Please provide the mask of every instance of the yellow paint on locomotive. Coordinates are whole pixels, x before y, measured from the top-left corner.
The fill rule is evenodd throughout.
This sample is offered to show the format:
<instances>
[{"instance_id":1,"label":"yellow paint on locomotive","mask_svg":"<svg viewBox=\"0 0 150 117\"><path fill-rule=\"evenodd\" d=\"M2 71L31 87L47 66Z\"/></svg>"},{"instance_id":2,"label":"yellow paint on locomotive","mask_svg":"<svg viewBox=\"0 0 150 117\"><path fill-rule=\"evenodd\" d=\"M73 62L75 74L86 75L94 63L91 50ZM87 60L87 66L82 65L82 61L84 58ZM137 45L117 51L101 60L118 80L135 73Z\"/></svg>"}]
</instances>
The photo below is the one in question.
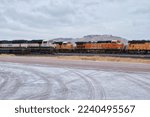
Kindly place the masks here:
<instances>
[{"instance_id":1,"label":"yellow paint on locomotive","mask_svg":"<svg viewBox=\"0 0 150 117\"><path fill-rule=\"evenodd\" d=\"M143 43L129 43L128 46L128 50L150 50L150 42L147 42Z\"/></svg>"}]
</instances>

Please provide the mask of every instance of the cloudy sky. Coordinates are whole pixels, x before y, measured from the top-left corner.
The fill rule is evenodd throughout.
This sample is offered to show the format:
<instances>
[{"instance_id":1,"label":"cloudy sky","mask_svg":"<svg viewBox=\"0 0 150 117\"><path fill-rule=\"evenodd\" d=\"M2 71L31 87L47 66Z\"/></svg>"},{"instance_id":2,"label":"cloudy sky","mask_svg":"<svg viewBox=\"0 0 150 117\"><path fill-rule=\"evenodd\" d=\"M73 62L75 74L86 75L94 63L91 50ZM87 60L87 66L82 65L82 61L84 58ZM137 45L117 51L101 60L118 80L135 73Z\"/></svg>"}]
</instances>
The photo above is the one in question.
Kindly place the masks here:
<instances>
[{"instance_id":1,"label":"cloudy sky","mask_svg":"<svg viewBox=\"0 0 150 117\"><path fill-rule=\"evenodd\" d=\"M30 38L31 39L35 39L44 38L49 39L61 37L81 37L85 35L94 34L109 34L123 37L129 39L150 39L150 0L0 0L0 39L22 39L22 38L26 39Z\"/></svg>"}]
</instances>

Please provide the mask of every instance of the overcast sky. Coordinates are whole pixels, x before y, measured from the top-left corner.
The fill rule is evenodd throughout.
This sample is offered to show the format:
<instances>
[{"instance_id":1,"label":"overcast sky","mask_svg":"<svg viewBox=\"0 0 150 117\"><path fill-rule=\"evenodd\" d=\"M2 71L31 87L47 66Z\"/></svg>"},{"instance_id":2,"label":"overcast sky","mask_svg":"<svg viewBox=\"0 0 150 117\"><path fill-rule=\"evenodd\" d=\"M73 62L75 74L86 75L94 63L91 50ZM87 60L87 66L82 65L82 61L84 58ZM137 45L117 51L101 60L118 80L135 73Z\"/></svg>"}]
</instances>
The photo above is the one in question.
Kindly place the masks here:
<instances>
[{"instance_id":1,"label":"overcast sky","mask_svg":"<svg viewBox=\"0 0 150 117\"><path fill-rule=\"evenodd\" d=\"M85 35L94 34L109 34L123 37L129 39L150 39L150 0L0 0L0 39L29 39L27 38L33 39L37 39L42 38L49 39L61 37L81 37Z\"/></svg>"}]
</instances>

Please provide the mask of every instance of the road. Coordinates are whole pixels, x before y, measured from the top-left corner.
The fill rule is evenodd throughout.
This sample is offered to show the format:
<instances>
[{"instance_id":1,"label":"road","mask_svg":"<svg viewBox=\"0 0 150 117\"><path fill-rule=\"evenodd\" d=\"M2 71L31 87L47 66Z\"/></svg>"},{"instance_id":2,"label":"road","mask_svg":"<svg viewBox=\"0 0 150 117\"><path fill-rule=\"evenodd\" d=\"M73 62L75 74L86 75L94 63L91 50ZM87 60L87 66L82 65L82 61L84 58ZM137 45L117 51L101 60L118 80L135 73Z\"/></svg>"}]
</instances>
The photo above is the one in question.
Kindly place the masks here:
<instances>
[{"instance_id":1,"label":"road","mask_svg":"<svg viewBox=\"0 0 150 117\"><path fill-rule=\"evenodd\" d=\"M107 99L150 99L150 64L131 63L109 62L82 61L68 60L62 60L54 59L51 57L17 57L0 57L0 99L17 99L21 100L28 99L26 100L39 99L43 100L50 99L65 100L72 99L70 100L77 99L84 99L82 100L89 99L87 100L102 99L102 100Z\"/></svg>"}]
</instances>

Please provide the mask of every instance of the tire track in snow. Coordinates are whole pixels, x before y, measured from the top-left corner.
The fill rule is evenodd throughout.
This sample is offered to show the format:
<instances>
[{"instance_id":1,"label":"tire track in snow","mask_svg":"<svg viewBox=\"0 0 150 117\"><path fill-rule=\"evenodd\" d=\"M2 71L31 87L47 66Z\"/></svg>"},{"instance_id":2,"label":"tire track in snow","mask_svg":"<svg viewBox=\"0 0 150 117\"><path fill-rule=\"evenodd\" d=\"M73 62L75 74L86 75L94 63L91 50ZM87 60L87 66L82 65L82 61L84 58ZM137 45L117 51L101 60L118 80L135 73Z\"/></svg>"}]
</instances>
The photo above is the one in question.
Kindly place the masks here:
<instances>
[{"instance_id":1,"label":"tire track in snow","mask_svg":"<svg viewBox=\"0 0 150 117\"><path fill-rule=\"evenodd\" d=\"M145 81L140 79L140 78L134 76L134 77L131 75L129 75L125 77L125 79L136 84L140 87L142 88L149 93L150 89L150 83L146 82Z\"/></svg>"},{"instance_id":2,"label":"tire track in snow","mask_svg":"<svg viewBox=\"0 0 150 117\"><path fill-rule=\"evenodd\" d=\"M93 82L95 89L95 99L104 99L102 100L106 99L106 96L104 88L102 85L102 83L95 78L94 77L95 74L97 74L97 72L93 72L93 73L88 74L85 76L89 78L88 79L92 82ZM97 84L98 84L98 85L97 86Z\"/></svg>"}]
</instances>

